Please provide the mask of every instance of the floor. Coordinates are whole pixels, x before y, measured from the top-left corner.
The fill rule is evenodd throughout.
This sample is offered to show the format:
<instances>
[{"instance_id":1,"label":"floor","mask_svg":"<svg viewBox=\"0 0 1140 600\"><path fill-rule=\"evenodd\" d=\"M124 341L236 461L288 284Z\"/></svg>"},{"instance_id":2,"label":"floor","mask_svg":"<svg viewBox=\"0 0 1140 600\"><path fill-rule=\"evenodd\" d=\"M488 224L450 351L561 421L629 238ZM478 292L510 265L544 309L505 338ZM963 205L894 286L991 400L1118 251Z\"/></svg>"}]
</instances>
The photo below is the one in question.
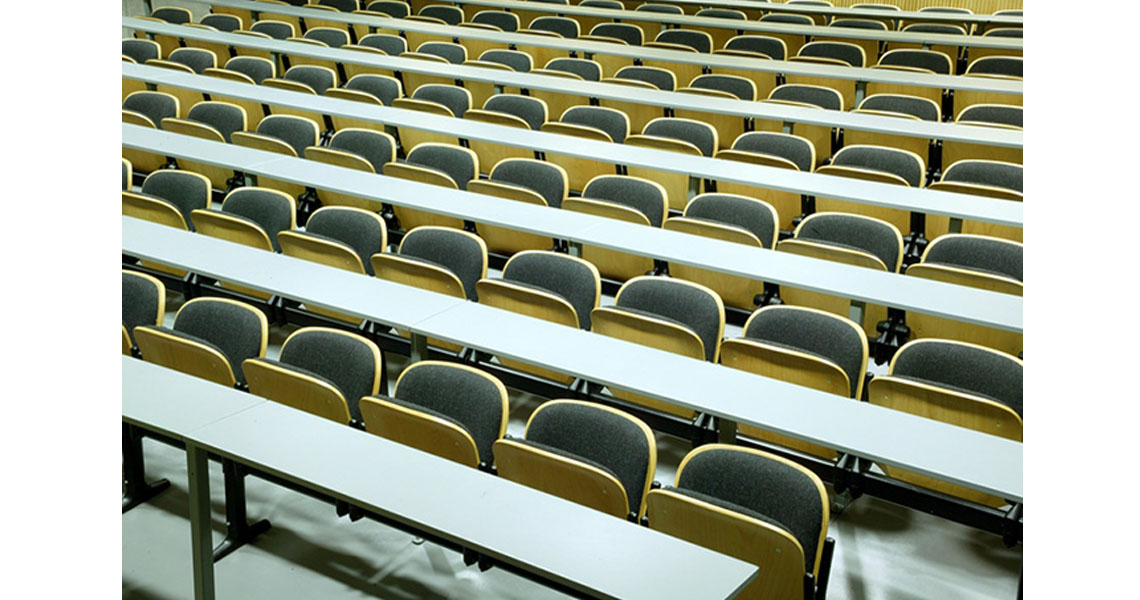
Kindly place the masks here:
<instances>
[{"instance_id":1,"label":"floor","mask_svg":"<svg viewBox=\"0 0 1140 600\"><path fill-rule=\"evenodd\" d=\"M218 598L380 598L403 599L514 598L525 599L558 598L560 594L501 570L480 571L463 565L460 555L374 522L338 518L331 506L252 477L247 479L248 510L252 519L269 518L274 527L252 543L214 565ZM979 598L1014 599L1022 560L1022 546L1007 550L998 537L865 496L832 520L828 534L837 540L829 592L831 600L887 600ZM192 597L185 453L149 440L144 445L149 477L170 479L170 489L122 516L122 594L124 599L178 599ZM686 441L659 434L657 481L671 484L676 467L689 448ZM543 399L512 390L509 434L522 435L527 418ZM225 527L220 465L211 464L215 543L221 540ZM202 3L166 0L155 5L187 6L198 20L206 12ZM274 357L291 328L272 330L269 355ZM405 363L402 357L389 356L389 380L393 382ZM143 13L142 0L123 0L123 15ZM168 299L167 322L170 326L182 298L173 292ZM739 335L739 329L729 326L725 336Z\"/></svg>"}]
</instances>

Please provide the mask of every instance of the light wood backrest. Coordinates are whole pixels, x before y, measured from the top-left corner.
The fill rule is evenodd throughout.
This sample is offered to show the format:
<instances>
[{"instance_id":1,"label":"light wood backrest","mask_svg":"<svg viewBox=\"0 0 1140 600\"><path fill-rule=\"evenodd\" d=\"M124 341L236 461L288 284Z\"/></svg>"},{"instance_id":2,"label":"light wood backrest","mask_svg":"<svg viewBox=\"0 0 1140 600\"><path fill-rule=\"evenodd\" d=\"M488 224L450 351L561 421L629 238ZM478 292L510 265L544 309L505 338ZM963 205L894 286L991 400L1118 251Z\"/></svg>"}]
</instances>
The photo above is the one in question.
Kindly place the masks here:
<instances>
[{"instance_id":1,"label":"light wood backrest","mask_svg":"<svg viewBox=\"0 0 1140 600\"><path fill-rule=\"evenodd\" d=\"M346 400L336 387L320 379L291 370L284 366L259 359L248 359L243 362L242 367L251 393L333 421L348 424L351 418Z\"/></svg>"},{"instance_id":2,"label":"light wood backrest","mask_svg":"<svg viewBox=\"0 0 1140 600\"><path fill-rule=\"evenodd\" d=\"M391 401L381 397L372 396L361 399L360 408L366 430L382 437L467 466L478 467L480 462L476 443L467 431L453 422Z\"/></svg>"}]
</instances>

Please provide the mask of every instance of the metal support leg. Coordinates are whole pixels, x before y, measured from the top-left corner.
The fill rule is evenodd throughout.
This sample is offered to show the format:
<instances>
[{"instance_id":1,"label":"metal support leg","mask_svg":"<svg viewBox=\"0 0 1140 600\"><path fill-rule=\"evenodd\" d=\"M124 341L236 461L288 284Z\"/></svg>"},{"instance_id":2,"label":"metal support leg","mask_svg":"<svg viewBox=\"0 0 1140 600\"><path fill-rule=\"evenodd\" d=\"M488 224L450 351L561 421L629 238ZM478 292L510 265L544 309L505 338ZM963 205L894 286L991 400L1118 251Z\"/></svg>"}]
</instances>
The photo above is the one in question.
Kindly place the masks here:
<instances>
[{"instance_id":1,"label":"metal support leg","mask_svg":"<svg viewBox=\"0 0 1140 600\"><path fill-rule=\"evenodd\" d=\"M949 221L949 233L961 233L962 229L962 219L958 218L951 218Z\"/></svg>"},{"instance_id":2,"label":"metal support leg","mask_svg":"<svg viewBox=\"0 0 1140 600\"><path fill-rule=\"evenodd\" d=\"M195 600L211 600L215 599L213 563L211 551L212 547L208 461L207 452L187 442L186 446L189 487L189 515L191 526L194 596Z\"/></svg>"},{"instance_id":3,"label":"metal support leg","mask_svg":"<svg viewBox=\"0 0 1140 600\"><path fill-rule=\"evenodd\" d=\"M716 419L717 423L718 442L725 444L735 444L737 437L737 422L719 417Z\"/></svg>"},{"instance_id":4,"label":"metal support leg","mask_svg":"<svg viewBox=\"0 0 1140 600\"><path fill-rule=\"evenodd\" d=\"M218 561L243 545L253 541L256 537L270 528L270 521L262 520L250 525L247 519L244 480L244 474L237 463L229 459L222 459L222 465L224 478L226 509L226 521L227 531L226 536L223 540L213 551L213 560Z\"/></svg>"},{"instance_id":5,"label":"metal support leg","mask_svg":"<svg viewBox=\"0 0 1140 600\"><path fill-rule=\"evenodd\" d=\"M858 325L862 326L864 321L865 308L865 302L857 301L852 300L850 307L849 318Z\"/></svg>"},{"instance_id":6,"label":"metal support leg","mask_svg":"<svg viewBox=\"0 0 1140 600\"><path fill-rule=\"evenodd\" d=\"M866 96L867 81L856 81L854 104L857 108L860 105Z\"/></svg>"},{"instance_id":7,"label":"metal support leg","mask_svg":"<svg viewBox=\"0 0 1140 600\"><path fill-rule=\"evenodd\" d=\"M582 245L578 242L570 241L568 244L568 253L570 256L579 257L579 259L582 255Z\"/></svg>"},{"instance_id":8,"label":"metal support leg","mask_svg":"<svg viewBox=\"0 0 1140 600\"><path fill-rule=\"evenodd\" d=\"M410 362L415 363L428 359L429 355L427 337L421 334L412 333L410 340Z\"/></svg>"},{"instance_id":9,"label":"metal support leg","mask_svg":"<svg viewBox=\"0 0 1140 600\"><path fill-rule=\"evenodd\" d=\"M125 513L139 504L147 501L168 488L171 483L166 479L162 479L152 484L147 483L145 473L145 465L142 450L142 437L136 429L127 423L122 423L122 449L123 473L125 490L122 502L122 512Z\"/></svg>"}]
</instances>

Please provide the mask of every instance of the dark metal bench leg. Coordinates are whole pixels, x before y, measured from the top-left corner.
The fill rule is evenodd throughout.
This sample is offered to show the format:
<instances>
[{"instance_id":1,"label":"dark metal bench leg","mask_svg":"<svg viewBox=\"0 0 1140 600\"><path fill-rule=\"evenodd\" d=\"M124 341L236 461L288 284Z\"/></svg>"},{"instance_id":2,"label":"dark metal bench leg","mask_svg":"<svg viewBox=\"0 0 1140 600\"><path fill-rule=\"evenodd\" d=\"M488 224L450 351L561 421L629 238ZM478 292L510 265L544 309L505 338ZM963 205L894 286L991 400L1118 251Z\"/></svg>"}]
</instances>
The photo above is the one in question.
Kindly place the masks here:
<instances>
[{"instance_id":1,"label":"dark metal bench leg","mask_svg":"<svg viewBox=\"0 0 1140 600\"><path fill-rule=\"evenodd\" d=\"M256 537L269 529L271 525L269 521L264 519L250 525L247 519L244 479L245 475L237 463L229 459L222 459L226 505L226 519L227 529L225 539L213 550L213 560L217 562L246 543L253 541Z\"/></svg>"},{"instance_id":2,"label":"dark metal bench leg","mask_svg":"<svg viewBox=\"0 0 1140 600\"><path fill-rule=\"evenodd\" d=\"M122 502L122 512L125 513L136 506L147 501L168 488L171 483L166 479L161 479L152 484L146 481L144 457L142 451L142 436L134 427L126 423L122 423L122 448L123 472L125 491Z\"/></svg>"}]
</instances>

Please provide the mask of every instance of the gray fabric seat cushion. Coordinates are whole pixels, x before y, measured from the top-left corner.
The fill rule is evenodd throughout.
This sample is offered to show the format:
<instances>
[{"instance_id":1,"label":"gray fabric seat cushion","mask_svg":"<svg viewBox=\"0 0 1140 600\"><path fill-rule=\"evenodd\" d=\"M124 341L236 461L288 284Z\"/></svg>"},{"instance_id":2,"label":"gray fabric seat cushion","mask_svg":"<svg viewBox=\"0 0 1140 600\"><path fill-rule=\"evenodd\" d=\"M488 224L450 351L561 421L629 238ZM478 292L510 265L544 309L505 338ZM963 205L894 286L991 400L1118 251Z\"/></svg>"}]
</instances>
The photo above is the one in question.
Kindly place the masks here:
<instances>
[{"instance_id":1,"label":"gray fabric seat cushion","mask_svg":"<svg viewBox=\"0 0 1140 600\"><path fill-rule=\"evenodd\" d=\"M294 35L295 31L286 23L278 21L267 20L265 21L257 21L251 25L251 31L268 35L274 39L283 40Z\"/></svg>"},{"instance_id":2,"label":"gray fabric seat cushion","mask_svg":"<svg viewBox=\"0 0 1140 600\"><path fill-rule=\"evenodd\" d=\"M992 273L1023 281L1023 249L1021 245L999 239L976 236L947 237L932 246L924 257L923 264L942 264Z\"/></svg>"},{"instance_id":3,"label":"gray fabric seat cushion","mask_svg":"<svg viewBox=\"0 0 1140 600\"><path fill-rule=\"evenodd\" d=\"M968 73L975 74L988 74L1012 76L1019 77L1023 77L1023 59L1019 57L999 56L991 56L980 58L971 64Z\"/></svg>"},{"instance_id":4,"label":"gray fabric seat cushion","mask_svg":"<svg viewBox=\"0 0 1140 600\"><path fill-rule=\"evenodd\" d=\"M949 75L951 71L953 59L947 60L947 56L931 51L912 49L903 49L890 52L882 57L879 64L884 65L912 67L927 69L939 74Z\"/></svg>"},{"instance_id":5,"label":"gray fabric seat cushion","mask_svg":"<svg viewBox=\"0 0 1140 600\"><path fill-rule=\"evenodd\" d=\"M137 112L145 116L152 121L157 128L161 129L161 123L164 118L178 117L176 101L168 95L155 92L134 92L122 102L122 109Z\"/></svg>"},{"instance_id":6,"label":"gray fabric seat cushion","mask_svg":"<svg viewBox=\"0 0 1140 600\"><path fill-rule=\"evenodd\" d=\"M1019 164L968 160L963 160L955 163L944 173L943 180L948 181L991 186L1003 188L1019 192L1023 192L1023 166Z\"/></svg>"},{"instance_id":7,"label":"gray fabric seat cushion","mask_svg":"<svg viewBox=\"0 0 1140 600\"><path fill-rule=\"evenodd\" d=\"M666 14L683 14L683 10L679 6L664 4L655 4L648 3L639 5L634 9L637 11L654 12Z\"/></svg>"},{"instance_id":8,"label":"gray fabric seat cushion","mask_svg":"<svg viewBox=\"0 0 1140 600\"><path fill-rule=\"evenodd\" d=\"M898 113L915 116L923 120L935 122L939 121L939 107L924 99L905 95L882 94L869 97L860 105L859 109L870 110L875 110Z\"/></svg>"},{"instance_id":9,"label":"gray fabric seat cushion","mask_svg":"<svg viewBox=\"0 0 1140 600\"><path fill-rule=\"evenodd\" d=\"M815 23L811 17L801 15L777 13L770 13L762 16L759 20L763 22L781 23L801 25L814 25Z\"/></svg>"},{"instance_id":10,"label":"gray fabric seat cushion","mask_svg":"<svg viewBox=\"0 0 1140 600\"><path fill-rule=\"evenodd\" d=\"M159 58L158 51L149 40L127 39L123 39L121 45L122 49L121 53L133 59L136 63L143 64L148 60Z\"/></svg>"},{"instance_id":11,"label":"gray fabric seat cushion","mask_svg":"<svg viewBox=\"0 0 1140 600\"><path fill-rule=\"evenodd\" d=\"M210 52L196 48L178 48L170 54L169 60L176 63L184 65L190 68L197 74L202 74L208 68L216 67L216 58Z\"/></svg>"},{"instance_id":12,"label":"gray fabric seat cushion","mask_svg":"<svg viewBox=\"0 0 1140 600\"><path fill-rule=\"evenodd\" d=\"M964 34L960 27L947 24L922 23L906 26L905 31L909 33L930 33L952 35L962 35Z\"/></svg>"},{"instance_id":13,"label":"gray fabric seat cushion","mask_svg":"<svg viewBox=\"0 0 1140 600\"><path fill-rule=\"evenodd\" d=\"M697 11L696 16L701 17L730 19L741 20L747 20L747 16L742 11L727 9L707 8Z\"/></svg>"},{"instance_id":14,"label":"gray fabric seat cushion","mask_svg":"<svg viewBox=\"0 0 1140 600\"><path fill-rule=\"evenodd\" d=\"M481 11L474 15L471 22L495 26L505 32L512 32L517 31L519 24L519 19L517 15L505 11L491 10Z\"/></svg>"},{"instance_id":15,"label":"gray fabric seat cushion","mask_svg":"<svg viewBox=\"0 0 1140 600\"><path fill-rule=\"evenodd\" d=\"M862 339L854 328L840 317L789 307L777 307L764 310L752 318L743 334L746 338L808 353L834 363L847 374L850 386L849 393L853 398L863 375L864 348Z\"/></svg>"},{"instance_id":16,"label":"gray fabric seat cushion","mask_svg":"<svg viewBox=\"0 0 1140 600\"><path fill-rule=\"evenodd\" d=\"M876 20L866 19L835 19L829 26L836 27L851 28L886 31L888 28L885 23Z\"/></svg>"},{"instance_id":17,"label":"gray fabric seat cushion","mask_svg":"<svg viewBox=\"0 0 1140 600\"><path fill-rule=\"evenodd\" d=\"M459 147L431 145L427 146L421 144L412 150L406 160L410 164L424 167L438 171L451 177L461 190L466 190L467 182L476 177L476 167L473 157Z\"/></svg>"},{"instance_id":18,"label":"gray fabric seat cushion","mask_svg":"<svg viewBox=\"0 0 1140 600\"><path fill-rule=\"evenodd\" d=\"M804 85L787 84L775 88L770 95L770 99L806 103L830 110L842 110L842 98L833 91Z\"/></svg>"},{"instance_id":19,"label":"gray fabric seat cushion","mask_svg":"<svg viewBox=\"0 0 1140 600\"><path fill-rule=\"evenodd\" d=\"M570 39L577 38L580 33L580 27L577 21L564 17L550 16L536 18L529 24L528 28L541 31L550 31L558 34L565 38Z\"/></svg>"},{"instance_id":20,"label":"gray fabric seat cushion","mask_svg":"<svg viewBox=\"0 0 1140 600\"><path fill-rule=\"evenodd\" d=\"M958 121L970 121L1001 124L1019 127L1023 127L1023 110L1021 106L1003 105L976 105L964 109L958 116Z\"/></svg>"},{"instance_id":21,"label":"gray fabric seat cushion","mask_svg":"<svg viewBox=\"0 0 1140 600\"><path fill-rule=\"evenodd\" d=\"M407 51L407 43L405 39L396 35L380 33L367 35L359 40L359 45L378 49L391 56L397 56L402 53ZM380 12L387 12L384 9ZM402 3L405 7L408 5Z\"/></svg>"},{"instance_id":22,"label":"gray fabric seat cushion","mask_svg":"<svg viewBox=\"0 0 1140 600\"><path fill-rule=\"evenodd\" d=\"M227 143L231 143L232 132L244 130L245 124L242 110L235 105L200 103L192 107L187 114L187 119L193 121L210 126L219 132Z\"/></svg>"},{"instance_id":23,"label":"gray fabric seat cushion","mask_svg":"<svg viewBox=\"0 0 1140 600\"><path fill-rule=\"evenodd\" d=\"M641 429L632 421L600 408L575 404L557 404L544 407L533 416L527 428L526 437L528 441L559 449L582 459L601 465L614 474L625 489L629 503L629 512L639 513L647 474L650 452L649 442Z\"/></svg>"},{"instance_id":24,"label":"gray fabric seat cushion","mask_svg":"<svg viewBox=\"0 0 1140 600\"><path fill-rule=\"evenodd\" d=\"M665 278L660 278L641 279L628 283L621 289L617 305L622 308L641 310L682 323L702 340L707 360L714 361L724 319L723 311L714 298L702 289Z\"/></svg>"},{"instance_id":25,"label":"gray fabric seat cushion","mask_svg":"<svg viewBox=\"0 0 1140 600\"><path fill-rule=\"evenodd\" d=\"M360 420L359 399L372 393L377 368L383 368L383 364L377 364L371 349L359 341L340 334L323 331L306 331L294 335L283 348L279 360L283 364L292 366L324 379L341 391L348 405L350 413L354 419Z\"/></svg>"},{"instance_id":26,"label":"gray fabric seat cushion","mask_svg":"<svg viewBox=\"0 0 1140 600\"><path fill-rule=\"evenodd\" d=\"M647 217L652 227L661 227L667 211L666 200L658 187L650 182L636 178L614 175L595 179L588 183L582 194L583 199L601 200L636 209Z\"/></svg>"},{"instance_id":27,"label":"gray fabric seat cushion","mask_svg":"<svg viewBox=\"0 0 1140 600\"><path fill-rule=\"evenodd\" d=\"M814 42L806 45L799 51L798 56L835 59L845 62L854 67L864 67L865 56L859 47L849 43L835 42Z\"/></svg>"},{"instance_id":28,"label":"gray fabric seat cushion","mask_svg":"<svg viewBox=\"0 0 1140 600\"><path fill-rule=\"evenodd\" d=\"M376 0L366 5L366 10L380 12L387 14L395 18L406 18L410 13L410 7L406 2L395 0Z\"/></svg>"},{"instance_id":29,"label":"gray fabric seat cushion","mask_svg":"<svg viewBox=\"0 0 1140 600\"><path fill-rule=\"evenodd\" d=\"M169 7L161 7L154 10L150 16L167 22L173 24L185 24L190 22L190 13L186 9Z\"/></svg>"},{"instance_id":30,"label":"gray fabric seat cushion","mask_svg":"<svg viewBox=\"0 0 1140 600\"><path fill-rule=\"evenodd\" d=\"M597 281L593 273L589 268L577 261L548 254L528 253L515 256L503 272L503 279L521 285L533 286L561 297L573 306L577 315L580 327L587 330L591 327L590 314L598 297Z\"/></svg>"},{"instance_id":31,"label":"gray fabric seat cushion","mask_svg":"<svg viewBox=\"0 0 1140 600\"><path fill-rule=\"evenodd\" d=\"M334 207L315 212L306 224L306 233L327 237L350 246L361 260L368 275L373 275L370 259L372 255L383 251L384 230L381 222L351 210L339 210Z\"/></svg>"},{"instance_id":32,"label":"gray fabric seat cushion","mask_svg":"<svg viewBox=\"0 0 1140 600\"><path fill-rule=\"evenodd\" d=\"M469 300L477 300L476 283L483 276L486 263L485 251L477 241L457 230L419 228L411 231L404 238L400 247L400 256L420 258L447 269L457 276L463 284L466 295Z\"/></svg>"},{"instance_id":33,"label":"gray fabric seat cushion","mask_svg":"<svg viewBox=\"0 0 1140 600\"><path fill-rule=\"evenodd\" d=\"M244 188L232 192L225 201L222 208L223 212L246 218L261 228L269 237L275 251L281 251L277 239L277 233L291 228L293 220L293 208L286 199L279 194L256 188Z\"/></svg>"},{"instance_id":34,"label":"gray fabric seat cushion","mask_svg":"<svg viewBox=\"0 0 1140 600\"><path fill-rule=\"evenodd\" d=\"M691 82L690 87L727 92L742 100L755 100L755 86L751 81L740 77L721 75L701 75Z\"/></svg>"},{"instance_id":35,"label":"gray fabric seat cushion","mask_svg":"<svg viewBox=\"0 0 1140 600\"><path fill-rule=\"evenodd\" d=\"M342 130L336 134L330 142L329 148L355 154L367 160L372 166L375 172L379 173L383 172L383 165L391 160L395 156L393 148L389 138L378 133L366 130Z\"/></svg>"},{"instance_id":36,"label":"gray fabric seat cushion","mask_svg":"<svg viewBox=\"0 0 1140 600\"><path fill-rule=\"evenodd\" d=\"M680 119L665 118L652 121L645 128L643 134L685 141L693 144L699 149L703 156L711 157L717 148L716 130L706 123Z\"/></svg>"},{"instance_id":37,"label":"gray fabric seat cushion","mask_svg":"<svg viewBox=\"0 0 1140 600\"><path fill-rule=\"evenodd\" d=\"M426 42L417 47L416 52L438 56L453 64L460 64L466 60L466 51L464 47L454 43L446 42Z\"/></svg>"},{"instance_id":38,"label":"gray fabric seat cushion","mask_svg":"<svg viewBox=\"0 0 1140 600\"><path fill-rule=\"evenodd\" d=\"M573 58L557 58L548 62L545 67L547 69L556 70L571 73L579 76L588 81L600 81L602 72L598 64L590 60Z\"/></svg>"},{"instance_id":39,"label":"gray fabric seat cushion","mask_svg":"<svg viewBox=\"0 0 1140 600\"><path fill-rule=\"evenodd\" d=\"M786 159L794 163L802 172L809 172L813 169L814 153L812 146L806 139L799 139L776 133L755 131L743 134L734 141L732 149L774 156Z\"/></svg>"},{"instance_id":40,"label":"gray fabric seat cushion","mask_svg":"<svg viewBox=\"0 0 1140 600\"><path fill-rule=\"evenodd\" d=\"M310 87L315 91L317 95L323 95L328 88L335 86L334 74L322 67L307 65L298 65L290 68L284 75L284 79L304 84Z\"/></svg>"},{"instance_id":41,"label":"gray fabric seat cushion","mask_svg":"<svg viewBox=\"0 0 1140 600\"><path fill-rule=\"evenodd\" d=\"M413 94L413 99L434 102L445 106L458 118L462 118L470 106L470 97L467 91L456 86L437 84L426 84L417 88Z\"/></svg>"},{"instance_id":42,"label":"gray fabric seat cushion","mask_svg":"<svg viewBox=\"0 0 1140 600\"><path fill-rule=\"evenodd\" d=\"M517 72L529 72L533 65L533 59L527 54L519 51L500 49L492 49L484 52L480 55L479 60L493 62L505 65L510 67Z\"/></svg>"},{"instance_id":43,"label":"gray fabric seat cushion","mask_svg":"<svg viewBox=\"0 0 1140 600\"><path fill-rule=\"evenodd\" d=\"M743 35L731 39L726 43L725 48L732 50L740 50L758 52L765 54L775 60L785 60L786 56L786 46L780 39L767 36L759 35Z\"/></svg>"},{"instance_id":44,"label":"gray fabric seat cushion","mask_svg":"<svg viewBox=\"0 0 1140 600\"><path fill-rule=\"evenodd\" d=\"M661 42L678 44L691 47L698 52L705 53L711 52L712 48L710 39L705 32L682 29L667 29L658 34L655 41Z\"/></svg>"},{"instance_id":45,"label":"gray fabric seat cushion","mask_svg":"<svg viewBox=\"0 0 1140 600\"><path fill-rule=\"evenodd\" d=\"M924 173L923 165L915 157L908 153L890 148L871 146L849 146L837 153L833 159L832 164L836 166L849 167L872 170L896 175L902 178L912 187L917 187L921 185Z\"/></svg>"},{"instance_id":46,"label":"gray fabric seat cushion","mask_svg":"<svg viewBox=\"0 0 1140 600\"><path fill-rule=\"evenodd\" d=\"M174 330L179 333L188 335L205 342L221 352L228 360L238 383L245 383L244 375L240 366L245 359L258 357L261 349L261 321L255 314L226 302L214 301L201 301L186 305L179 311L174 324Z\"/></svg>"},{"instance_id":47,"label":"gray fabric seat cushion","mask_svg":"<svg viewBox=\"0 0 1140 600\"><path fill-rule=\"evenodd\" d=\"M548 117L546 110L539 100L525 96L510 94L498 94L488 99L484 105L484 109L513 115L525 120L532 130L540 130L543 123L545 123Z\"/></svg>"},{"instance_id":48,"label":"gray fabric seat cushion","mask_svg":"<svg viewBox=\"0 0 1140 600\"><path fill-rule=\"evenodd\" d=\"M892 368L891 375L924 382L985 397L1006 405L1021 416L1023 408L1023 368L1016 361L988 350L959 344L931 341L912 345L896 355Z\"/></svg>"},{"instance_id":49,"label":"gray fabric seat cushion","mask_svg":"<svg viewBox=\"0 0 1140 600\"><path fill-rule=\"evenodd\" d=\"M596 106L576 106L567 110L562 116L561 122L596 128L608 134L614 143L624 143L629 127L628 117L622 112L612 109Z\"/></svg>"},{"instance_id":50,"label":"gray fabric seat cushion","mask_svg":"<svg viewBox=\"0 0 1140 600\"><path fill-rule=\"evenodd\" d=\"M895 271L901 246L898 232L890 228L887 224L855 216L835 213L822 215L805 220L801 225L795 238L863 251L879 258L885 264L888 271Z\"/></svg>"},{"instance_id":51,"label":"gray fabric seat cushion","mask_svg":"<svg viewBox=\"0 0 1140 600\"><path fill-rule=\"evenodd\" d=\"M506 183L523 187L534 191L543 197L548 206L560 208L567 184L563 171L550 164L530 161L525 160L505 160L496 165L491 177L491 181Z\"/></svg>"},{"instance_id":52,"label":"gray fabric seat cushion","mask_svg":"<svg viewBox=\"0 0 1140 600\"><path fill-rule=\"evenodd\" d=\"M773 234L777 216L766 206L738 196L715 194L703 194L693 199L686 208L685 217L706 220L738 227L750 232L758 237L765 248L772 248L774 243Z\"/></svg>"},{"instance_id":53,"label":"gray fabric seat cushion","mask_svg":"<svg viewBox=\"0 0 1140 600\"><path fill-rule=\"evenodd\" d=\"M400 97L401 93L400 87L397 82L389 78L377 75L365 74L361 74L353 77L344 87L347 89L364 92L371 94L381 101L386 106L390 106L396 98Z\"/></svg>"},{"instance_id":54,"label":"gray fabric seat cushion","mask_svg":"<svg viewBox=\"0 0 1140 600\"><path fill-rule=\"evenodd\" d=\"M499 436L502 419L502 400L500 391L493 381L469 371L448 365L431 364L416 367L405 372L400 378L395 399L446 415L463 426L472 436L478 449L480 460L488 464L493 464L492 445Z\"/></svg>"},{"instance_id":55,"label":"gray fabric seat cushion","mask_svg":"<svg viewBox=\"0 0 1140 600\"><path fill-rule=\"evenodd\" d=\"M302 118L285 115L262 119L257 128L257 133L278 139L292 147L299 157L303 157L305 148L316 145L319 137L319 127L314 127L312 123Z\"/></svg>"},{"instance_id":56,"label":"gray fabric seat cushion","mask_svg":"<svg viewBox=\"0 0 1140 600\"><path fill-rule=\"evenodd\" d=\"M804 551L805 571L812 569L818 549L823 517L820 491L813 480L797 469L784 463L745 452L719 449L707 451L692 457L681 472L677 487L723 500L762 515L780 524L798 540Z\"/></svg>"},{"instance_id":57,"label":"gray fabric seat cushion","mask_svg":"<svg viewBox=\"0 0 1140 600\"><path fill-rule=\"evenodd\" d=\"M336 30L329 28L311 29L305 33L304 38L321 42L332 48L338 48L350 42L349 37L346 31Z\"/></svg>"},{"instance_id":58,"label":"gray fabric seat cushion","mask_svg":"<svg viewBox=\"0 0 1140 600\"><path fill-rule=\"evenodd\" d=\"M625 23L600 23L591 30L591 35L610 37L622 40L633 46L641 46L644 42L644 33L639 27Z\"/></svg>"},{"instance_id":59,"label":"gray fabric seat cushion","mask_svg":"<svg viewBox=\"0 0 1140 600\"><path fill-rule=\"evenodd\" d=\"M624 6L619 0L583 0L579 5L582 6L600 8L606 8L622 10Z\"/></svg>"},{"instance_id":60,"label":"gray fabric seat cushion","mask_svg":"<svg viewBox=\"0 0 1140 600\"><path fill-rule=\"evenodd\" d=\"M660 68L639 66L628 66L620 69L615 76L620 79L626 79L646 82L651 84L662 90L669 91L673 91L675 87L675 76L670 72Z\"/></svg>"},{"instance_id":61,"label":"gray fabric seat cushion","mask_svg":"<svg viewBox=\"0 0 1140 600\"><path fill-rule=\"evenodd\" d=\"M158 295L157 290L151 282L143 278L125 274L122 277L122 323L127 329L133 341L133 331L136 326L143 325L154 325L157 319L158 303Z\"/></svg>"},{"instance_id":62,"label":"gray fabric seat cushion","mask_svg":"<svg viewBox=\"0 0 1140 600\"><path fill-rule=\"evenodd\" d=\"M188 227L193 228L190 213L196 209L209 209L211 191L209 182L192 175L175 170L161 170L153 173L147 177L140 189L143 194L163 199L176 207L183 216Z\"/></svg>"},{"instance_id":63,"label":"gray fabric seat cushion","mask_svg":"<svg viewBox=\"0 0 1140 600\"><path fill-rule=\"evenodd\" d=\"M320 0L317 4L334 8L342 12L351 12L360 8L358 0Z\"/></svg>"},{"instance_id":64,"label":"gray fabric seat cushion","mask_svg":"<svg viewBox=\"0 0 1140 600\"><path fill-rule=\"evenodd\" d=\"M242 24L239 18L233 15L223 14L208 14L201 18L200 23L214 28L220 31L228 33L241 29Z\"/></svg>"},{"instance_id":65,"label":"gray fabric seat cushion","mask_svg":"<svg viewBox=\"0 0 1140 600\"><path fill-rule=\"evenodd\" d=\"M274 76L274 70L273 63L261 60L257 57L245 57L239 56L231 59L225 63L225 69L244 74L251 78L259 85L266 79Z\"/></svg>"},{"instance_id":66,"label":"gray fabric seat cushion","mask_svg":"<svg viewBox=\"0 0 1140 600\"><path fill-rule=\"evenodd\" d=\"M446 23L453 26L457 25L465 18L462 10L455 6L435 5L429 5L420 10L419 15L441 19Z\"/></svg>"}]
</instances>

